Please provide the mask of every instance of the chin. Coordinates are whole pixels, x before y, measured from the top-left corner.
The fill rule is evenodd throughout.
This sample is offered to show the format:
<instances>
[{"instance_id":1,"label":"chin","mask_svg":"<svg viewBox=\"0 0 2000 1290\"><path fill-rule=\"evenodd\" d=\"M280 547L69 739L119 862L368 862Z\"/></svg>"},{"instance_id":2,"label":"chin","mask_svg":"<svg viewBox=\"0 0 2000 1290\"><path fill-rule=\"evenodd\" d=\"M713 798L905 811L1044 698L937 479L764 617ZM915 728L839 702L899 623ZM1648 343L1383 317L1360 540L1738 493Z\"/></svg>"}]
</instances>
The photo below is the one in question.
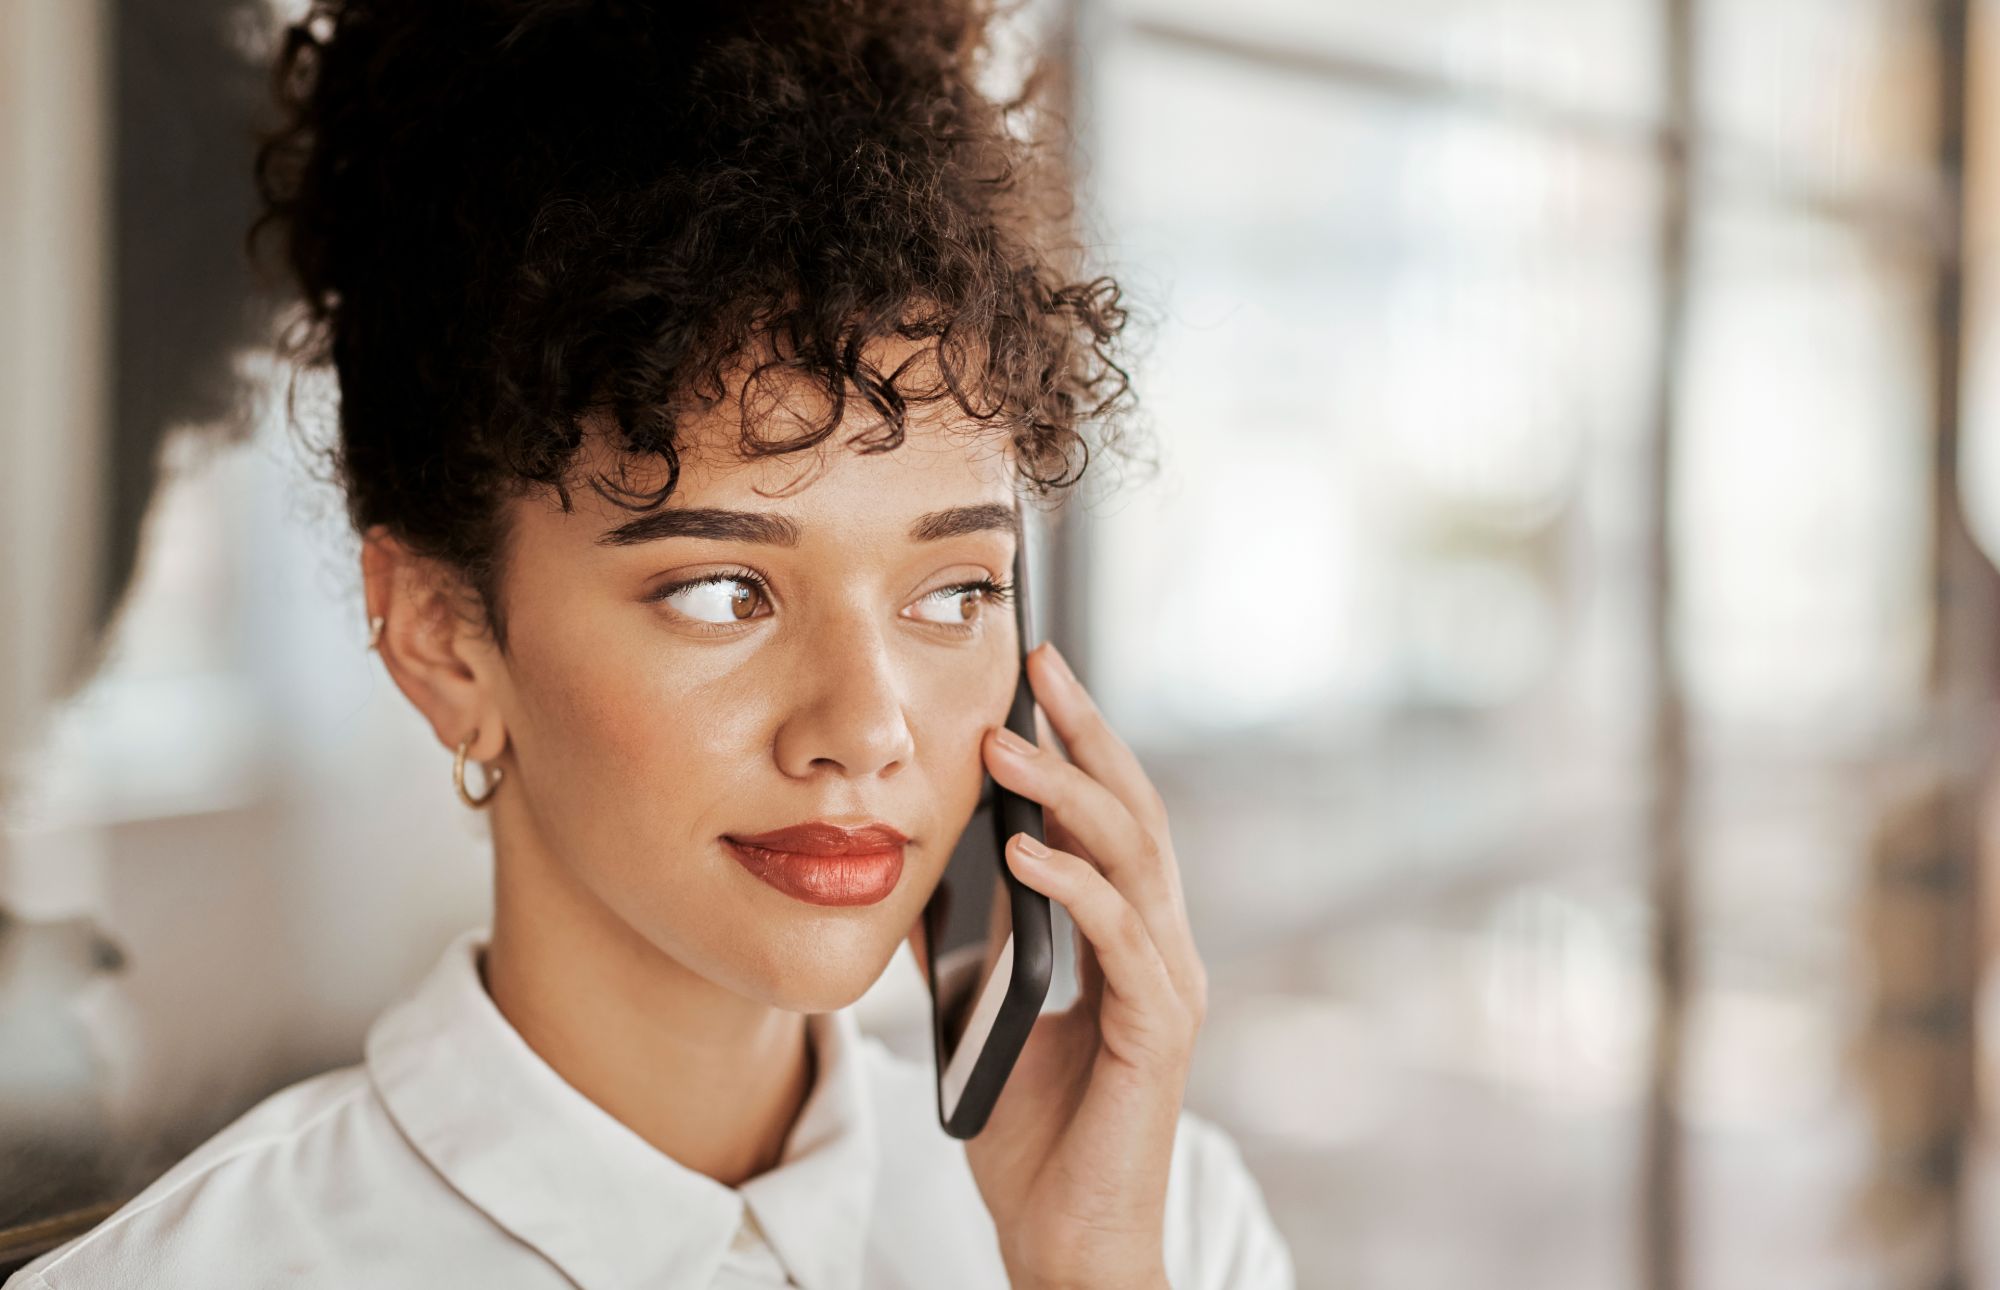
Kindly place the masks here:
<instances>
[{"instance_id":1,"label":"chin","mask_svg":"<svg viewBox=\"0 0 2000 1290\"><path fill-rule=\"evenodd\" d=\"M773 945L774 957L766 962L742 966L748 978L739 988L740 992L780 1009L800 1013L836 1011L855 1003L877 982L893 956L894 944L881 951L855 944L843 952L786 955L783 944Z\"/></svg>"},{"instance_id":2,"label":"chin","mask_svg":"<svg viewBox=\"0 0 2000 1290\"><path fill-rule=\"evenodd\" d=\"M855 991L825 992L790 995L782 999L773 1000L773 1005L787 1011L803 1014L838 1011L857 1001L865 993L865 989Z\"/></svg>"},{"instance_id":3,"label":"chin","mask_svg":"<svg viewBox=\"0 0 2000 1290\"><path fill-rule=\"evenodd\" d=\"M850 979L826 977L810 982L793 981L769 984L764 988L746 992L775 1008L796 1013L812 1013L834 1011L847 1007L862 997L873 983L874 978L862 981L858 972Z\"/></svg>"},{"instance_id":4,"label":"chin","mask_svg":"<svg viewBox=\"0 0 2000 1290\"><path fill-rule=\"evenodd\" d=\"M807 935L763 926L711 928L724 932L720 940L710 935L691 940L672 927L642 920L627 920L629 925L659 954L682 970L734 995L780 1010L803 1013L838 1010L861 998L878 979L893 956L895 945L879 950L865 943L814 946Z\"/></svg>"}]
</instances>

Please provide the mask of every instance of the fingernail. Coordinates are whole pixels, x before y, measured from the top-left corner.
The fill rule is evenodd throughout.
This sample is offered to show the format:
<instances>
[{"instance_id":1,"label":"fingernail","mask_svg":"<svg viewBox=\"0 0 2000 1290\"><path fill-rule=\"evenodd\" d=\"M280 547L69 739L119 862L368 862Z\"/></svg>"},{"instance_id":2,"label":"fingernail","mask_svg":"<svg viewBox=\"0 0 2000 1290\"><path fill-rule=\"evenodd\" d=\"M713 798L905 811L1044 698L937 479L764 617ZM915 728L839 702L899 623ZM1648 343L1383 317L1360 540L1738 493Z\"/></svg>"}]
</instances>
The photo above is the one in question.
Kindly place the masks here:
<instances>
[{"instance_id":1,"label":"fingernail","mask_svg":"<svg viewBox=\"0 0 2000 1290\"><path fill-rule=\"evenodd\" d=\"M1027 855L1037 859L1046 859L1051 855L1051 851L1045 844L1026 833L1019 833L1015 835L1018 849Z\"/></svg>"},{"instance_id":2,"label":"fingernail","mask_svg":"<svg viewBox=\"0 0 2000 1290\"><path fill-rule=\"evenodd\" d=\"M1035 755L1037 751L1035 747L1009 728L1002 726L996 728L996 741L1005 749L1019 756L1028 757Z\"/></svg>"}]
</instances>

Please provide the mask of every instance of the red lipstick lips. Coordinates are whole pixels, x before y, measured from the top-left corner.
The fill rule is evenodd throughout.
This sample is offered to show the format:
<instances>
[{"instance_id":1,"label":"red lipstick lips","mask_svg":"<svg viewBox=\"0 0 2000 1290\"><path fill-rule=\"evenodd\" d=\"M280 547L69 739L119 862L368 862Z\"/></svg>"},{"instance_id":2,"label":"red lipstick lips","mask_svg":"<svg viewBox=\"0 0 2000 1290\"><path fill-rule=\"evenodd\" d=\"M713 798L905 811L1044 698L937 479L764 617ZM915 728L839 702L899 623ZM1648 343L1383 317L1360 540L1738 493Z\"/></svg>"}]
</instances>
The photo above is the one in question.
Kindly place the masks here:
<instances>
[{"instance_id":1,"label":"red lipstick lips","mask_svg":"<svg viewBox=\"0 0 2000 1290\"><path fill-rule=\"evenodd\" d=\"M879 822L851 830L818 820L754 835L724 836L723 842L739 862L766 883L795 898L818 905L840 906L873 904L890 894L901 877L905 834Z\"/></svg>"}]
</instances>

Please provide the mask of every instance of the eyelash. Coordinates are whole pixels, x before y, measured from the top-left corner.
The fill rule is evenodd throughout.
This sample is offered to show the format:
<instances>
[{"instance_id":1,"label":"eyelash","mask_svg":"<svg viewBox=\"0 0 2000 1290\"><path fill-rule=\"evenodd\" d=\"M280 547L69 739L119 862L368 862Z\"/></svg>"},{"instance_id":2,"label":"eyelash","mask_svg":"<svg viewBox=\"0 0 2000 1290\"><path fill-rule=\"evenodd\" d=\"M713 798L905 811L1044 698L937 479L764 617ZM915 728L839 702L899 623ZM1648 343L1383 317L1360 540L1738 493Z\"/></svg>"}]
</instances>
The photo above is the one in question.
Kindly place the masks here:
<instances>
[{"instance_id":1,"label":"eyelash","mask_svg":"<svg viewBox=\"0 0 2000 1290\"><path fill-rule=\"evenodd\" d=\"M767 603L771 600L770 585L761 575L747 569L737 568L715 572L668 585L653 592L646 598L651 601L662 601L691 588L717 583L742 582L752 585ZM988 577L981 578L945 586L928 593L925 598L944 597L967 591L979 591L987 602L998 607L1011 603L1014 587L1011 581L1003 583ZM969 635L976 629L977 623L950 624L925 621L925 625L940 628L956 635ZM721 633L733 632L734 625L694 621L693 625L700 629L712 629Z\"/></svg>"}]
</instances>

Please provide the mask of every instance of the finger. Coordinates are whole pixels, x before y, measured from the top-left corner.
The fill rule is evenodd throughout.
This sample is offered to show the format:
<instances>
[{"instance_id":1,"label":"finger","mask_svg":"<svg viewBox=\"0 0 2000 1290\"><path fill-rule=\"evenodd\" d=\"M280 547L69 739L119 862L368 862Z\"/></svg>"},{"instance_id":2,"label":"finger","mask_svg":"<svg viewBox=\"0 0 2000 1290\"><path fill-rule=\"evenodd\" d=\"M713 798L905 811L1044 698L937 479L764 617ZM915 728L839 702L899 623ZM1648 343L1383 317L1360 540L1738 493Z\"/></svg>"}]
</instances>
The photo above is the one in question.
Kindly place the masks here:
<instances>
[{"instance_id":1,"label":"finger","mask_svg":"<svg viewBox=\"0 0 2000 1290\"><path fill-rule=\"evenodd\" d=\"M1178 866L1168 841L1143 827L1111 792L1078 767L1041 749L1018 752L1000 728L993 728L986 741L988 766L997 783L1043 805L1060 828L1045 828L1050 846L1087 856L1139 912L1172 968L1175 980L1191 998L1195 988L1197 958L1178 875Z\"/></svg>"},{"instance_id":2,"label":"finger","mask_svg":"<svg viewBox=\"0 0 2000 1290\"><path fill-rule=\"evenodd\" d=\"M1077 995L1070 1007L1080 1007L1089 1015L1095 1016L1100 1008L1103 986L1102 970L1090 941L1071 919L1070 936L1072 956L1077 983ZM1037 703L1034 707L1037 746L1048 756L1068 762L1068 758L1043 711ZM1058 817L1051 813L1045 819L1045 843L1054 849L1076 851L1080 846L1062 825Z\"/></svg>"},{"instance_id":3,"label":"finger","mask_svg":"<svg viewBox=\"0 0 2000 1290\"><path fill-rule=\"evenodd\" d=\"M1140 914L1088 860L1068 852L1048 848L1046 857L1033 854L1037 844L1025 834L1016 833L1007 844L1008 864L1023 882L1064 905L1080 932L1089 940L1102 971L1103 987L1098 1017L1100 1034L1106 1050L1135 1067L1151 1068L1160 1063L1176 1065L1186 1060L1197 1026Z\"/></svg>"},{"instance_id":4,"label":"finger","mask_svg":"<svg viewBox=\"0 0 2000 1290\"><path fill-rule=\"evenodd\" d=\"M1205 967L1201 963L1189 923L1181 875L1177 860L1170 855L1163 872L1180 937L1169 936L1163 948L1176 978L1201 1009L1205 1011L1207 987ZM1171 845L1164 805L1157 790L1123 740L1116 740L1144 787L1134 794L1156 806L1160 812L1156 834ZM1034 707L1038 745L1051 756L1074 764L1059 735L1053 734L1049 715L1038 702ZM1074 850L1073 839L1059 820L1053 822L1048 841L1052 847ZM1049 654L1087 702L1089 696L1069 672L1060 654L1051 643ZM1097 724L1109 731L1108 726L1092 704ZM1144 814L1135 814L1143 826L1146 822Z\"/></svg>"},{"instance_id":5,"label":"finger","mask_svg":"<svg viewBox=\"0 0 2000 1290\"><path fill-rule=\"evenodd\" d=\"M1070 847L1051 839L1051 845L1079 852L1096 861L1115 885L1136 904L1146 904L1167 893L1157 874L1160 845L1112 792L1077 766L1022 740L1006 727L992 727L984 744L988 769L997 783L1053 811Z\"/></svg>"},{"instance_id":6,"label":"finger","mask_svg":"<svg viewBox=\"0 0 2000 1290\"><path fill-rule=\"evenodd\" d=\"M1054 733L1045 711L1037 702L1033 707L1037 744L1066 761L1073 761L1061 745L1059 739Z\"/></svg>"},{"instance_id":7,"label":"finger","mask_svg":"<svg viewBox=\"0 0 2000 1290\"><path fill-rule=\"evenodd\" d=\"M1073 953L1078 985L1078 1002L1093 1015L1100 1006L1103 989L1103 974L1094 949L1080 927L1076 927L1071 916Z\"/></svg>"},{"instance_id":8,"label":"finger","mask_svg":"<svg viewBox=\"0 0 2000 1290\"><path fill-rule=\"evenodd\" d=\"M1028 654L1024 662L1035 697L1069 753L1069 760L1106 787L1124 804L1134 818L1156 831L1164 832L1168 823L1164 802L1136 755L1114 731L1051 642L1044 642Z\"/></svg>"},{"instance_id":9,"label":"finger","mask_svg":"<svg viewBox=\"0 0 2000 1290\"><path fill-rule=\"evenodd\" d=\"M1177 858L1165 869L1185 940L1182 956L1168 955L1170 969L1175 969L1176 979L1182 983L1185 998L1193 998L1198 1019L1206 1016L1208 992L1207 971L1200 959L1188 920ZM1094 951L1080 929L1072 929L1079 998L1094 1013L1102 996L1103 976ZM1033 706L1038 745L1048 756L1073 763L1039 703ZM1048 822L1046 841L1051 847L1075 851L1077 847L1059 819L1052 816Z\"/></svg>"},{"instance_id":10,"label":"finger","mask_svg":"<svg viewBox=\"0 0 2000 1290\"><path fill-rule=\"evenodd\" d=\"M1089 940L1071 919L1070 935L1074 968L1077 981L1077 995L1072 1007L1081 1007L1088 1015L1096 1015L1100 1007L1103 987L1102 971ZM1068 762L1069 758L1040 704L1033 705L1036 730L1036 743L1048 756ZM1081 847L1062 825L1060 819L1051 814L1046 819L1045 842L1054 849L1076 851Z\"/></svg>"},{"instance_id":11,"label":"finger","mask_svg":"<svg viewBox=\"0 0 2000 1290\"><path fill-rule=\"evenodd\" d=\"M1034 706L1036 730L1036 745L1047 755L1067 763L1071 760L1055 735L1042 709L1038 704ZM1051 814L1047 815L1044 842L1057 849L1081 851L1086 849L1064 826L1059 818Z\"/></svg>"}]
</instances>

